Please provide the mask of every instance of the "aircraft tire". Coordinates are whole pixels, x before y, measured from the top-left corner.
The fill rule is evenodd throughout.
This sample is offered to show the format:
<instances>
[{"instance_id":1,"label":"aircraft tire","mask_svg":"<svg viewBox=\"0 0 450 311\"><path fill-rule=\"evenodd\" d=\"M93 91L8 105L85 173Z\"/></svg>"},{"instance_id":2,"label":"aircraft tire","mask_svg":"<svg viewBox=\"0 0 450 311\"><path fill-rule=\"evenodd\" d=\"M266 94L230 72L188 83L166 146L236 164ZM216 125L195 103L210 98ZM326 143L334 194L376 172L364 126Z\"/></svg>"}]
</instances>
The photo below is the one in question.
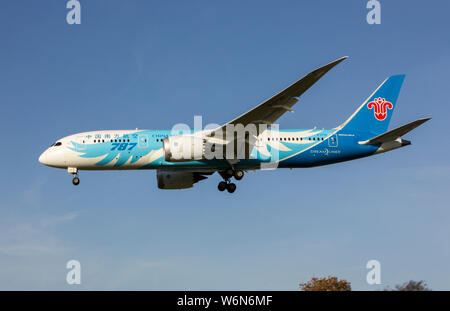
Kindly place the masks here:
<instances>
[{"instance_id":1,"label":"aircraft tire","mask_svg":"<svg viewBox=\"0 0 450 311\"><path fill-rule=\"evenodd\" d=\"M231 193L235 192L236 188L236 185L233 183L229 183L227 186L227 190L230 194Z\"/></svg>"},{"instance_id":2,"label":"aircraft tire","mask_svg":"<svg viewBox=\"0 0 450 311\"><path fill-rule=\"evenodd\" d=\"M234 173L234 178L237 180L241 180L244 176L244 172L241 170L236 170Z\"/></svg>"},{"instance_id":3,"label":"aircraft tire","mask_svg":"<svg viewBox=\"0 0 450 311\"><path fill-rule=\"evenodd\" d=\"M223 181L219 183L218 186L218 190L222 192L223 191L226 189L227 189L227 183Z\"/></svg>"},{"instance_id":4,"label":"aircraft tire","mask_svg":"<svg viewBox=\"0 0 450 311\"><path fill-rule=\"evenodd\" d=\"M79 185L80 181L81 180L77 177L74 177L72 181L73 185Z\"/></svg>"}]
</instances>

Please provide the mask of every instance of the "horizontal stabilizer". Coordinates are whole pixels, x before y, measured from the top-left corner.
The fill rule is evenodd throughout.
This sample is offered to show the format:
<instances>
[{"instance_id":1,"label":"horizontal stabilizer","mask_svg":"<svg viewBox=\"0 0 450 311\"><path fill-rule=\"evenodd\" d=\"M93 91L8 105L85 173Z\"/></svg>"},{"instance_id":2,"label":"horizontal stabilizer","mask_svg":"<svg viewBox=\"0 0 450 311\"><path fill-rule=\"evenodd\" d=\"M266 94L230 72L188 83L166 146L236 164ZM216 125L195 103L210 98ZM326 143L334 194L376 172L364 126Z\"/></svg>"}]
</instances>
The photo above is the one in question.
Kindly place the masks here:
<instances>
[{"instance_id":1,"label":"horizontal stabilizer","mask_svg":"<svg viewBox=\"0 0 450 311\"><path fill-rule=\"evenodd\" d=\"M364 141L360 141L359 144L365 145L374 144L381 144L387 142L393 141L409 132L427 121L431 119L432 118L422 118L397 128L393 130L387 132L368 140Z\"/></svg>"}]
</instances>

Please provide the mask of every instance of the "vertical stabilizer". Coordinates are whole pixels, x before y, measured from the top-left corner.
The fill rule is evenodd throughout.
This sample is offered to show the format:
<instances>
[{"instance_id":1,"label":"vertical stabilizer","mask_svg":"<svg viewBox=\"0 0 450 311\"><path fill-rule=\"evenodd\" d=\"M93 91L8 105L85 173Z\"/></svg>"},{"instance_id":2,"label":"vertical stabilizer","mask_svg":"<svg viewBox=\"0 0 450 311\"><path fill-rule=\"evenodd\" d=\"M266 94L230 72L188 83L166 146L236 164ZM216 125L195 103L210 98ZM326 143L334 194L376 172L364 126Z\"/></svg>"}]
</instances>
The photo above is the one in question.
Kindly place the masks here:
<instances>
[{"instance_id":1,"label":"vertical stabilizer","mask_svg":"<svg viewBox=\"0 0 450 311\"><path fill-rule=\"evenodd\" d=\"M397 100L405 75L395 75L386 79L353 114L350 118L341 125L340 128L351 131L355 131L367 134L373 136L379 135L387 131L391 117L394 111Z\"/></svg>"}]
</instances>

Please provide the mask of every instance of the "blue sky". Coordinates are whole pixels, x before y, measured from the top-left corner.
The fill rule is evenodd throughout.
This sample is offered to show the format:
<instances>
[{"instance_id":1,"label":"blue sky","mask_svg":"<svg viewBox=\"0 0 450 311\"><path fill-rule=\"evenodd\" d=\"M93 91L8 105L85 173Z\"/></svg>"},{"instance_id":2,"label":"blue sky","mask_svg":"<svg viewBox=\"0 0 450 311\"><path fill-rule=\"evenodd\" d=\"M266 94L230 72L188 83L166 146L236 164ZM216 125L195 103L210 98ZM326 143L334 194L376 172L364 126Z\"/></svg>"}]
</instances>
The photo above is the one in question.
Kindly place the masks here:
<instances>
[{"instance_id":1,"label":"blue sky","mask_svg":"<svg viewBox=\"0 0 450 311\"><path fill-rule=\"evenodd\" d=\"M448 125L448 88L450 40L447 1L419 2L382 0L382 25L367 25L365 1L150 1L82 0L82 25L67 25L65 1L14 1L4 1L0 14L0 67L1 131L3 138L0 187L0 289L179 289L297 290L298 284L316 276L334 275L352 282L353 289L374 290L421 278L433 289L450 289L450 205L450 177ZM58 138L78 132L101 129L169 129L178 122L193 125L193 115L202 115L204 123L225 123L268 98L313 69L344 55L351 56L312 87L295 106L295 112L279 119L280 128L334 127L344 121L388 75L403 73L407 75L391 123L391 128L429 115L434 119L407 136L413 145L382 155L327 167L247 173L232 196L215 190L220 177L216 175L186 191L158 191L154 171L102 172L80 172L81 184L75 189L67 172L39 165L38 155ZM365 263L372 258L381 261L382 286L367 285ZM66 262L72 258L81 261L82 285L66 285Z\"/></svg>"}]
</instances>

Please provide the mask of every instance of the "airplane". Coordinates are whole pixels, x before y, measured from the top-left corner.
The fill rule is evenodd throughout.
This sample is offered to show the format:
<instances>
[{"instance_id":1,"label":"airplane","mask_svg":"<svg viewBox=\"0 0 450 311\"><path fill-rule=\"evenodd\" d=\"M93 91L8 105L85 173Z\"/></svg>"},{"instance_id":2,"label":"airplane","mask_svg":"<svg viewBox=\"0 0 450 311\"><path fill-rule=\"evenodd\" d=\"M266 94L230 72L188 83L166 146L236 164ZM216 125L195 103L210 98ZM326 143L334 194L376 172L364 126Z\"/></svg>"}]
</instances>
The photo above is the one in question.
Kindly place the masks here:
<instances>
[{"instance_id":1,"label":"airplane","mask_svg":"<svg viewBox=\"0 0 450 311\"><path fill-rule=\"evenodd\" d=\"M80 182L78 175L79 170L117 170L150 169L156 170L157 184L159 189L187 189L216 172L224 179L218 185L218 190L234 193L237 185L231 179L241 180L246 172L270 168L302 168L326 165L362 158L386 152L409 145L411 142L401 137L432 118L422 118L389 131L387 131L405 75L394 75L387 78L359 107L343 124L331 129L278 129L276 122L284 113L291 111L295 103L299 101L300 96L332 68L348 57L344 56L311 72L285 89L244 114L225 124L209 130L204 129L183 131L173 130L104 130L79 133L59 139L40 155L39 162L47 166L66 169L68 173L74 175L72 183L77 186Z\"/></svg>"}]
</instances>

